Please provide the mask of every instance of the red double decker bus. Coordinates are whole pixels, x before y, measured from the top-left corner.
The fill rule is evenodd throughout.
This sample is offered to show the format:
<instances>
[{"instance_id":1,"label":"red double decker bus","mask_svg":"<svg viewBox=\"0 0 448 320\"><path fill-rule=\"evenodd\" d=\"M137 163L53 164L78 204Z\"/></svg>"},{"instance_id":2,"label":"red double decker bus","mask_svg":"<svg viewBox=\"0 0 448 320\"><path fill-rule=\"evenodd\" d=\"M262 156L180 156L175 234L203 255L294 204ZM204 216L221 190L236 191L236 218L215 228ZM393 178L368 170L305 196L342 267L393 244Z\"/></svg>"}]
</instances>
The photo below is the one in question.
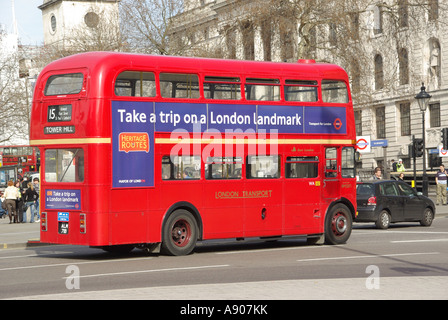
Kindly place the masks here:
<instances>
[{"instance_id":1,"label":"red double decker bus","mask_svg":"<svg viewBox=\"0 0 448 320\"><path fill-rule=\"evenodd\" d=\"M22 173L31 172L35 172L39 171L40 160L40 156L39 149L35 147L28 145L10 145L8 146L0 146L0 167L16 166Z\"/></svg>"},{"instance_id":2,"label":"red double decker bus","mask_svg":"<svg viewBox=\"0 0 448 320\"><path fill-rule=\"evenodd\" d=\"M353 110L346 71L336 65L316 63L312 60L300 60L296 63L280 63L207 59L96 52L76 55L53 62L42 71L37 81L33 100L30 143L40 147L42 155L41 182L41 242L84 245L113 250L130 250L135 247L150 248L160 247L163 252L173 255L190 254L198 241L225 238L277 238L287 236L303 236L313 243L341 244L348 240L356 211L355 150L355 127Z\"/></svg>"}]
</instances>

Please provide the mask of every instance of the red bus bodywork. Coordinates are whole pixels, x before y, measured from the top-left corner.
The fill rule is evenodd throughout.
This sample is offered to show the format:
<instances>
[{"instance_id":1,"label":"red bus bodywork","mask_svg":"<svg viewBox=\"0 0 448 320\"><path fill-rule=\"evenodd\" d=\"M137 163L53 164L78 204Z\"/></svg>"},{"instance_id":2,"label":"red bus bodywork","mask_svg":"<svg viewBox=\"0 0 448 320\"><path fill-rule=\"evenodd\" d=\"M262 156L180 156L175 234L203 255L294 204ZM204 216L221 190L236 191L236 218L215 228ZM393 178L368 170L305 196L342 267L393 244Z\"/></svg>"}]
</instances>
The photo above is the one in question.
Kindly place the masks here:
<instances>
[{"instance_id":1,"label":"red bus bodywork","mask_svg":"<svg viewBox=\"0 0 448 320\"><path fill-rule=\"evenodd\" d=\"M324 234L330 243L344 243L351 232L351 221L356 211L356 185L354 173L347 174L345 166L353 161L347 172L354 172L355 122L346 71L337 66L306 61L302 63L276 63L93 52L63 58L48 65L41 73L37 81L33 100L30 136L30 144L40 148L42 165L41 200L42 215L41 242L83 245L110 248L114 246L156 244L172 239L180 254L192 237L202 240L221 238L272 237L292 235L302 235L316 239ZM154 74L154 97L121 96L116 94L117 77L127 71ZM162 74L196 74L198 96L191 98L162 98L161 86ZM163 177L163 170L180 170L181 161L167 159L178 148L193 156L200 156L200 164L191 167L199 172L194 180ZM241 96L235 100L211 99L204 94L206 77L221 77L230 83L238 78L236 87ZM232 166L239 179L206 179L207 161L221 155L219 149L234 156ZM248 100L247 83L251 79L276 79L280 95L273 101ZM289 79L298 79L317 88L316 101L301 102L286 101L284 89ZM55 75L78 74L82 83L76 93L46 95L45 90ZM325 79L338 81L347 87L347 102L323 102L322 87ZM203 128L180 130L176 138L172 139L176 113L187 122L190 117L204 118ZM72 182L56 182L64 173L51 173L52 161L59 157L68 166L76 164ZM274 158L257 158L258 163L249 170L248 159L262 150L268 157L275 156L279 164L274 177L258 173ZM297 163L311 162L304 167L316 167L316 173L310 178L289 178ZM223 134L225 121L243 129L228 137ZM205 128L210 128L212 120L222 134L222 140L212 138ZM122 156L146 156L144 164L125 160ZM128 171L146 178L123 179ZM61 155L56 150L71 150ZM174 220L174 213L182 217ZM211 158L202 156L207 151ZM268 130L259 130L264 124ZM328 115L335 112L334 120ZM142 125L150 128L141 131ZM293 108L298 108L294 117Z\"/></svg>"}]
</instances>

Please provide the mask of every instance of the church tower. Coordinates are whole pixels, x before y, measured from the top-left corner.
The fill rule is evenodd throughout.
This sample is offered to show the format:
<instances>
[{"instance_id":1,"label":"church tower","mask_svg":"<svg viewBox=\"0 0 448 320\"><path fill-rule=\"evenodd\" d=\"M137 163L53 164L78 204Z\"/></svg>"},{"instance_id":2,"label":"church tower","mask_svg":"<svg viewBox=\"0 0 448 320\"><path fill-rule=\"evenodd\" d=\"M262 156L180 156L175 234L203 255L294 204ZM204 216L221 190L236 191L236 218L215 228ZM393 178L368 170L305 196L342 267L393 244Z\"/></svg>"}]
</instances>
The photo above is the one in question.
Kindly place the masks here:
<instances>
[{"instance_id":1,"label":"church tower","mask_svg":"<svg viewBox=\"0 0 448 320\"><path fill-rule=\"evenodd\" d=\"M38 7L42 12L44 36L44 45L55 45L61 48L68 48L71 46L76 46L76 41L82 38L86 38L93 37L92 33L98 33L101 26L106 30L105 25L119 26L119 10L118 5L121 0L43 0L43 4Z\"/></svg>"}]
</instances>

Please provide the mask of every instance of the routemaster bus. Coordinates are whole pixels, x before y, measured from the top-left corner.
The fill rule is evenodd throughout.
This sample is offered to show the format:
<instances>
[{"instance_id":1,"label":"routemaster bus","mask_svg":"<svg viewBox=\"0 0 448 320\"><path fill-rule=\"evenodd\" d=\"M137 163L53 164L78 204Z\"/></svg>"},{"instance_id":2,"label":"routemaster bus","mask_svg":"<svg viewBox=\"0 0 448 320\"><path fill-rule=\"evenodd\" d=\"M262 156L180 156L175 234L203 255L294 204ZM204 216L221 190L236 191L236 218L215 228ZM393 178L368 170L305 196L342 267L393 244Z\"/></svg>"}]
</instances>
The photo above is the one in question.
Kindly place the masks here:
<instances>
[{"instance_id":1,"label":"routemaster bus","mask_svg":"<svg viewBox=\"0 0 448 320\"><path fill-rule=\"evenodd\" d=\"M41 241L49 243L85 245L112 251L126 251L135 248L158 249L170 255L190 254L198 242L213 239L275 239L292 236L303 236L311 243L343 244L349 239L356 210L355 148L355 124L347 74L340 66L301 59L296 63L259 62L99 52L90 52L63 58L49 64L38 76L33 99L30 142L41 149Z\"/></svg>"},{"instance_id":2,"label":"routemaster bus","mask_svg":"<svg viewBox=\"0 0 448 320\"><path fill-rule=\"evenodd\" d=\"M40 161L40 154L38 148L27 145L9 145L7 146L0 146L0 167L7 166L16 166L20 169L20 173L33 172L39 171Z\"/></svg>"}]
</instances>

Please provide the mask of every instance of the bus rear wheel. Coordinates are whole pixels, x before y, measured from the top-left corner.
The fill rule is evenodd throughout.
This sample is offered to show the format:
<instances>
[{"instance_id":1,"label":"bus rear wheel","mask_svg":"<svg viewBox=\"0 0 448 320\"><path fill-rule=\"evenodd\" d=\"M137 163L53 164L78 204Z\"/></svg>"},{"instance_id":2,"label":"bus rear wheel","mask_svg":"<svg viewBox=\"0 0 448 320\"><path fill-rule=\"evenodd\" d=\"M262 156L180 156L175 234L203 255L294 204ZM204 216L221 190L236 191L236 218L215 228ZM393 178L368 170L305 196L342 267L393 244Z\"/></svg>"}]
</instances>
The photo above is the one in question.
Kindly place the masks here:
<instances>
[{"instance_id":1,"label":"bus rear wheel","mask_svg":"<svg viewBox=\"0 0 448 320\"><path fill-rule=\"evenodd\" d=\"M325 228L325 243L333 245L343 244L347 241L351 234L352 226L352 216L350 211L347 206L341 204L337 204L332 208L328 214L326 221Z\"/></svg>"},{"instance_id":2,"label":"bus rear wheel","mask_svg":"<svg viewBox=\"0 0 448 320\"><path fill-rule=\"evenodd\" d=\"M198 227L195 219L189 211L182 209L180 209L173 212L168 218L163 228L161 251L166 254L175 256L186 255L192 252L195 247L198 236Z\"/></svg>"}]
</instances>

